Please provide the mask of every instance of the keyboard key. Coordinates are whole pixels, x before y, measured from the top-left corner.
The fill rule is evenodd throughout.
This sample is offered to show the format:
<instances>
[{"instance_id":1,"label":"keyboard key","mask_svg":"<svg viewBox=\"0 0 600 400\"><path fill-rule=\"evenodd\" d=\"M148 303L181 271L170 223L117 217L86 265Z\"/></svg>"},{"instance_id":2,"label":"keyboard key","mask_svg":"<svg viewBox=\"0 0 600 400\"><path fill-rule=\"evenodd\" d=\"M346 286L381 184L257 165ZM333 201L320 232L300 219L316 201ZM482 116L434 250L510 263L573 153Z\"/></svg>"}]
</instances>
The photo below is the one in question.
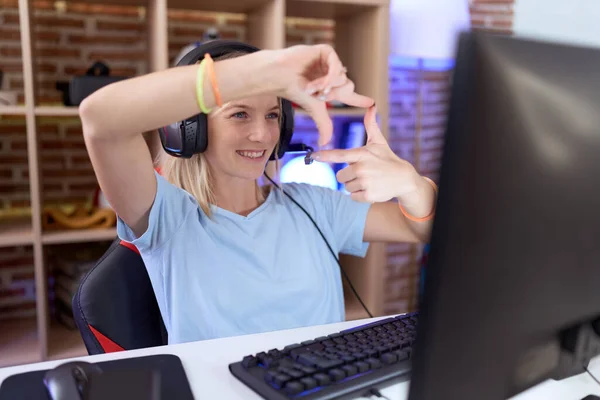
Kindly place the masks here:
<instances>
[{"instance_id":1,"label":"keyboard key","mask_svg":"<svg viewBox=\"0 0 600 400\"><path fill-rule=\"evenodd\" d=\"M278 373L278 374L275 375L272 382L274 384L280 388L284 386L286 382L288 382L291 378L288 376L287 375Z\"/></svg>"},{"instance_id":2,"label":"keyboard key","mask_svg":"<svg viewBox=\"0 0 600 400\"><path fill-rule=\"evenodd\" d=\"M305 373L305 374L309 375L313 374L318 371L315 368L311 367L304 366L296 367L296 369L298 369Z\"/></svg>"},{"instance_id":3,"label":"keyboard key","mask_svg":"<svg viewBox=\"0 0 600 400\"><path fill-rule=\"evenodd\" d=\"M336 382L341 380L345 378L347 376L346 375L343 370L342 370L335 368L333 369L331 369L328 373L332 380Z\"/></svg>"},{"instance_id":4,"label":"keyboard key","mask_svg":"<svg viewBox=\"0 0 600 400\"><path fill-rule=\"evenodd\" d=\"M266 358L268 358L267 354L265 352L261 352L257 354L256 357L260 363L263 363Z\"/></svg>"},{"instance_id":5,"label":"keyboard key","mask_svg":"<svg viewBox=\"0 0 600 400\"><path fill-rule=\"evenodd\" d=\"M284 367L280 367L276 370L280 373L286 374L287 375L294 379L299 379L305 376L305 375L302 371L292 368Z\"/></svg>"},{"instance_id":6,"label":"keyboard key","mask_svg":"<svg viewBox=\"0 0 600 400\"><path fill-rule=\"evenodd\" d=\"M331 379L327 374L323 373L318 373L314 375L313 376L313 377L317 382L319 386L324 386L330 383L331 383Z\"/></svg>"},{"instance_id":7,"label":"keyboard key","mask_svg":"<svg viewBox=\"0 0 600 400\"><path fill-rule=\"evenodd\" d=\"M294 395L300 393L305 390L304 389L304 385L301 383L297 381L293 381L286 383L284 388L285 392L291 395Z\"/></svg>"},{"instance_id":8,"label":"keyboard key","mask_svg":"<svg viewBox=\"0 0 600 400\"><path fill-rule=\"evenodd\" d=\"M368 363L361 361L359 361L353 364L357 369L359 373L362 373L367 371L370 369L370 365Z\"/></svg>"},{"instance_id":9,"label":"keyboard key","mask_svg":"<svg viewBox=\"0 0 600 400\"><path fill-rule=\"evenodd\" d=\"M279 374L278 372L274 370L270 370L270 371L265 372L264 376L264 380L268 383L270 383L274 381L276 375L277 376Z\"/></svg>"},{"instance_id":10,"label":"keyboard key","mask_svg":"<svg viewBox=\"0 0 600 400\"><path fill-rule=\"evenodd\" d=\"M392 364L396 362L397 362L397 357L395 354L391 353L385 353L387 354L383 354L380 359L385 364Z\"/></svg>"},{"instance_id":11,"label":"keyboard key","mask_svg":"<svg viewBox=\"0 0 600 400\"><path fill-rule=\"evenodd\" d=\"M268 357L263 360L263 364L266 368L270 368L275 367L279 365L279 360L277 360L271 357Z\"/></svg>"},{"instance_id":12,"label":"keyboard key","mask_svg":"<svg viewBox=\"0 0 600 400\"><path fill-rule=\"evenodd\" d=\"M254 356L250 355L249 356L245 356L242 361L242 366L247 369L250 368L254 367L258 365L258 361Z\"/></svg>"},{"instance_id":13,"label":"keyboard key","mask_svg":"<svg viewBox=\"0 0 600 400\"><path fill-rule=\"evenodd\" d=\"M299 363L305 366L311 367L315 367L318 363L321 358L311 354L305 354L307 353L303 354L300 354L296 360Z\"/></svg>"},{"instance_id":14,"label":"keyboard key","mask_svg":"<svg viewBox=\"0 0 600 400\"><path fill-rule=\"evenodd\" d=\"M301 343L303 346L307 346L315 343L315 341L313 340L309 340L305 341L301 342Z\"/></svg>"},{"instance_id":15,"label":"keyboard key","mask_svg":"<svg viewBox=\"0 0 600 400\"><path fill-rule=\"evenodd\" d=\"M364 361L369 364L371 370L372 369L377 369L382 367L382 363L378 359L372 358L368 358Z\"/></svg>"},{"instance_id":16,"label":"keyboard key","mask_svg":"<svg viewBox=\"0 0 600 400\"><path fill-rule=\"evenodd\" d=\"M398 362L399 361L407 360L409 358L409 354L406 352L402 350L398 350L393 352L398 358Z\"/></svg>"},{"instance_id":17,"label":"keyboard key","mask_svg":"<svg viewBox=\"0 0 600 400\"><path fill-rule=\"evenodd\" d=\"M352 365L345 365L340 368L346 373L347 376L352 376L357 374L358 373L358 369L356 366Z\"/></svg>"},{"instance_id":18,"label":"keyboard key","mask_svg":"<svg viewBox=\"0 0 600 400\"><path fill-rule=\"evenodd\" d=\"M323 359L318 362L316 366L321 369L323 370L327 370L338 366L343 365L343 361L342 361L338 359L331 360L327 359Z\"/></svg>"},{"instance_id":19,"label":"keyboard key","mask_svg":"<svg viewBox=\"0 0 600 400\"><path fill-rule=\"evenodd\" d=\"M351 363L357 360L355 359L357 358L350 356L342 356L341 360L347 363Z\"/></svg>"},{"instance_id":20,"label":"keyboard key","mask_svg":"<svg viewBox=\"0 0 600 400\"><path fill-rule=\"evenodd\" d=\"M304 386L305 390L309 390L314 388L318 386L318 384L316 380L314 378L310 377L304 377L306 378L302 378L300 381Z\"/></svg>"},{"instance_id":21,"label":"keyboard key","mask_svg":"<svg viewBox=\"0 0 600 400\"><path fill-rule=\"evenodd\" d=\"M283 350L283 353L287 353L289 354L291 350L301 347L301 345L299 344L290 344L292 345L285 346Z\"/></svg>"}]
</instances>

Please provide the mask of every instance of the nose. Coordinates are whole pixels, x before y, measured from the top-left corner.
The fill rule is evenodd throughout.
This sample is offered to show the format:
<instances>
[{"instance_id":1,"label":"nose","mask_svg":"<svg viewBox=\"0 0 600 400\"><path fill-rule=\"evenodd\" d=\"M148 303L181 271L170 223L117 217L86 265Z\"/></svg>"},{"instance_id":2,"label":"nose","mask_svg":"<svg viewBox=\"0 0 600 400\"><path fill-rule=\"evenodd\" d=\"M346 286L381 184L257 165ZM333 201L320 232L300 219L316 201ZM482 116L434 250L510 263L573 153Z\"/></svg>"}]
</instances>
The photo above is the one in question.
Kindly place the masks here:
<instances>
[{"instance_id":1,"label":"nose","mask_svg":"<svg viewBox=\"0 0 600 400\"><path fill-rule=\"evenodd\" d=\"M265 119L261 119L261 120L254 122L250 128L249 132L248 139L254 142L265 143L270 143L273 139L273 135L279 132L274 132L273 123Z\"/></svg>"}]
</instances>

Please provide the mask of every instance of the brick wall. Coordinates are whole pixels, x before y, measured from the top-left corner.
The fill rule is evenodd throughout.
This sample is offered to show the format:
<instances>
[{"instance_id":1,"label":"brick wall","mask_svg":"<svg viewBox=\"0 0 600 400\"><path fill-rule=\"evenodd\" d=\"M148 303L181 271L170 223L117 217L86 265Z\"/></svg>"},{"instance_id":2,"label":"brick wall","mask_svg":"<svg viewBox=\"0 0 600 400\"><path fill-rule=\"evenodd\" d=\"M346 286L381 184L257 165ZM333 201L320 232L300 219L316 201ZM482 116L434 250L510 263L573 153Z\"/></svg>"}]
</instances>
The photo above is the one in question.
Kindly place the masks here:
<instances>
[{"instance_id":1,"label":"brick wall","mask_svg":"<svg viewBox=\"0 0 600 400\"><path fill-rule=\"evenodd\" d=\"M42 1L35 1L34 6L34 35L37 52L36 76L38 104L61 104L61 94L56 88L56 81L69 81L74 74L82 74L96 60L107 61L115 75L132 76L149 72L146 60L146 27L144 10L139 8ZM43 203L85 201L93 194L96 183L84 146L77 118L38 118L41 155ZM0 120L0 208L27 206L29 197L28 177L24 118L3 116ZM422 88L424 113L420 160L421 172L436 179L441 150L451 71L426 71ZM391 66L390 83L390 146L402 157L414 162L414 123L418 76L415 69ZM20 309L29 314L36 312L32 295L33 273L31 248L0 249L0 315L11 315ZM171 61L183 46L200 38L208 27L217 27L224 38L245 40L244 17L239 15L169 10L169 54ZM388 246L388 255L386 312L395 313L413 308L416 294L417 262L421 249L417 246L399 244ZM17 6L16 0L3 0L0 12L0 67L5 73L4 89L18 91L22 102L23 86ZM473 28L510 32L512 25L512 0L470 0ZM288 19L286 23L287 44L332 42L334 24L330 21ZM310 119L298 118L296 134L310 144L316 141L315 127Z\"/></svg>"},{"instance_id":2,"label":"brick wall","mask_svg":"<svg viewBox=\"0 0 600 400\"><path fill-rule=\"evenodd\" d=\"M450 88L451 70L424 71L424 80L421 91L423 101L419 169L421 173L436 180L438 176L439 163L442 153L443 139ZM398 68L390 65L390 145L398 155L414 163L415 145L415 124L418 87L418 70L413 68ZM391 314L415 310L417 306L419 275L419 263L422 252L422 246L406 244L393 244L387 246L388 264L386 271L385 312ZM514 0L469 0L472 29L490 31L508 34L512 33L513 13Z\"/></svg>"}]
</instances>

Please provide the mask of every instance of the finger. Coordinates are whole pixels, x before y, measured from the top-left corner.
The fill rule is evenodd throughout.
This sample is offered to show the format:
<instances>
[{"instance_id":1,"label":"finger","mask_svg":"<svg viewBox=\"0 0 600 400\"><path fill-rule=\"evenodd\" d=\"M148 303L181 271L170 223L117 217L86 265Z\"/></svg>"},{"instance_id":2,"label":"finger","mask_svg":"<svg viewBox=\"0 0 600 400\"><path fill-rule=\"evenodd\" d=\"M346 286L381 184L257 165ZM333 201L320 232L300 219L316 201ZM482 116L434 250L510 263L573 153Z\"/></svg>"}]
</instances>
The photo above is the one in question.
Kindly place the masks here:
<instances>
[{"instance_id":1,"label":"finger","mask_svg":"<svg viewBox=\"0 0 600 400\"><path fill-rule=\"evenodd\" d=\"M345 149L323 150L314 153L310 156L314 159L322 162L335 163L353 163L358 162L364 155L364 151L360 148L353 149Z\"/></svg>"},{"instance_id":2,"label":"finger","mask_svg":"<svg viewBox=\"0 0 600 400\"><path fill-rule=\"evenodd\" d=\"M367 203L373 203L373 201L368 200L367 196L367 192L363 190L360 191L352 192L350 194L351 199L355 201Z\"/></svg>"},{"instance_id":3,"label":"finger","mask_svg":"<svg viewBox=\"0 0 600 400\"><path fill-rule=\"evenodd\" d=\"M367 143L382 144L387 144L387 141L383 135L377 123L376 116L376 106L374 105L367 110L364 119L364 124L366 129L367 137Z\"/></svg>"},{"instance_id":4,"label":"finger","mask_svg":"<svg viewBox=\"0 0 600 400\"><path fill-rule=\"evenodd\" d=\"M374 101L372 98L365 96L359 94L354 91L354 84L352 81L348 80L345 84L340 87L333 88L329 94L328 92L326 99L327 101L336 100L341 102L349 106L364 108L370 107L374 105Z\"/></svg>"},{"instance_id":5,"label":"finger","mask_svg":"<svg viewBox=\"0 0 600 400\"><path fill-rule=\"evenodd\" d=\"M363 191L366 189L363 184L363 183L364 182L359 179L354 179L344 184L345 188L348 192L353 193Z\"/></svg>"},{"instance_id":6,"label":"finger","mask_svg":"<svg viewBox=\"0 0 600 400\"><path fill-rule=\"evenodd\" d=\"M333 99L330 95L334 89L342 87L351 81L349 81L344 71L332 78L329 77L329 75L318 78L310 82L307 86L307 94L316 96L323 101Z\"/></svg>"},{"instance_id":7,"label":"finger","mask_svg":"<svg viewBox=\"0 0 600 400\"><path fill-rule=\"evenodd\" d=\"M357 178L357 175L354 166L357 164L352 164L340 170L336 173L336 178L339 182L344 184L345 183Z\"/></svg>"},{"instance_id":8,"label":"finger","mask_svg":"<svg viewBox=\"0 0 600 400\"><path fill-rule=\"evenodd\" d=\"M326 82L327 76L323 76L323 77L318 78L308 83L306 89L307 94L312 95L320 95L321 93L320 91L322 87L324 87Z\"/></svg>"},{"instance_id":9,"label":"finger","mask_svg":"<svg viewBox=\"0 0 600 400\"><path fill-rule=\"evenodd\" d=\"M329 91L334 83L335 78L340 76L343 72L344 68L342 63L334 49L329 45L324 45L323 53L327 55L326 61L327 65L327 78L325 81L325 85L320 89L322 90Z\"/></svg>"}]
</instances>

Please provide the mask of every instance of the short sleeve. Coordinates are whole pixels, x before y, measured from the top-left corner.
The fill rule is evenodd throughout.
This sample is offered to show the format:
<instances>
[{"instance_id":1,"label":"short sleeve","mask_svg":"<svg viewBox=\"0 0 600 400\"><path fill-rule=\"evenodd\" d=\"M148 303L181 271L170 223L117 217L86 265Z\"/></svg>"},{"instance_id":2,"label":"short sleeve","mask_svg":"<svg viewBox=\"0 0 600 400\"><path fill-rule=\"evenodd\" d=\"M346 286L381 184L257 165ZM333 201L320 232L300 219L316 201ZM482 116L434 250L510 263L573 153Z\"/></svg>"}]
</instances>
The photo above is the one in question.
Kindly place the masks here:
<instances>
[{"instance_id":1,"label":"short sleeve","mask_svg":"<svg viewBox=\"0 0 600 400\"><path fill-rule=\"evenodd\" d=\"M355 201L347 194L327 188L305 184L291 184L289 186L296 195L302 197L311 197L301 200L305 204L312 204L315 210L315 214L320 220L324 220L330 227L336 242L337 251L341 253L362 257L366 255L369 243L363 241L365 227L367 217L371 204Z\"/></svg>"},{"instance_id":2,"label":"short sleeve","mask_svg":"<svg viewBox=\"0 0 600 400\"><path fill-rule=\"evenodd\" d=\"M192 195L180 188L176 187L155 171L155 176L157 180L157 192L149 214L149 221L147 230L138 238L129 226L119 217L117 217L117 233L120 239L134 244L140 252L153 250L161 246L167 242L190 215L198 210L198 203Z\"/></svg>"}]
</instances>

